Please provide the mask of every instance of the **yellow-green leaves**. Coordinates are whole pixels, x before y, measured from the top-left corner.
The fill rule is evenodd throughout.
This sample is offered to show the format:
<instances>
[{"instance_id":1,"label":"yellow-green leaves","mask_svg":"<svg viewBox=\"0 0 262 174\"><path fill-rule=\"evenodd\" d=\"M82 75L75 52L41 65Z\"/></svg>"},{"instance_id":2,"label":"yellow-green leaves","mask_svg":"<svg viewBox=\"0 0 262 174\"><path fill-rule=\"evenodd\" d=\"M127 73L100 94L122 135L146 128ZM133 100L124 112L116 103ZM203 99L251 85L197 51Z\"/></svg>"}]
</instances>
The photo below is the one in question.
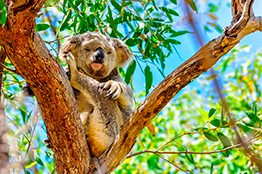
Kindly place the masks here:
<instances>
[{"instance_id":1,"label":"yellow-green leaves","mask_svg":"<svg viewBox=\"0 0 262 174\"><path fill-rule=\"evenodd\" d=\"M192 0L185 0L185 1L193 10L197 12L197 8L195 2Z\"/></svg>"}]
</instances>

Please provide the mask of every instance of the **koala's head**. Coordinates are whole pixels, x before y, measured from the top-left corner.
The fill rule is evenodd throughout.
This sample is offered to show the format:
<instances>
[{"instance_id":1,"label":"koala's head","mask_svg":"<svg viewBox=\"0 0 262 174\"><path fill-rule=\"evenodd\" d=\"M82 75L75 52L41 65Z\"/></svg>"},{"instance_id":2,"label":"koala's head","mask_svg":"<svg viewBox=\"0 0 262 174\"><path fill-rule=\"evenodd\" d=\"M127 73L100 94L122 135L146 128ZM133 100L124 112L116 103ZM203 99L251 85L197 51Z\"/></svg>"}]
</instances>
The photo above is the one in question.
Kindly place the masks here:
<instances>
[{"instance_id":1,"label":"koala's head","mask_svg":"<svg viewBox=\"0 0 262 174\"><path fill-rule=\"evenodd\" d=\"M126 45L121 40L107 37L101 34L97 33L87 33L79 35L70 37L65 42L60 50L59 58L65 63L65 55L69 52L71 52L75 58L76 64L79 71L88 75L95 78L104 78L108 76L112 70L120 66L123 66L132 56L132 54Z\"/></svg>"}]
</instances>

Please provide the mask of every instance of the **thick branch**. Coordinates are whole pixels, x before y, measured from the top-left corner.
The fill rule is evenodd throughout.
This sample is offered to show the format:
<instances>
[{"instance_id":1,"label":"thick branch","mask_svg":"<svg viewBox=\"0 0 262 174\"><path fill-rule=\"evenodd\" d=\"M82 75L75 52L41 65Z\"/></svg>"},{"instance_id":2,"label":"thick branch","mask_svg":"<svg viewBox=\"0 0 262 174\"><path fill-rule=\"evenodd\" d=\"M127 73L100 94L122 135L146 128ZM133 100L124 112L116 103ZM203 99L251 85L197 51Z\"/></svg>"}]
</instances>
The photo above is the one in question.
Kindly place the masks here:
<instances>
[{"instance_id":1,"label":"thick branch","mask_svg":"<svg viewBox=\"0 0 262 174\"><path fill-rule=\"evenodd\" d=\"M9 2L7 23L3 29L0 25L0 42L5 48L8 57L15 67L17 72L25 79L33 91L36 97L42 112L43 119L45 123L48 137L52 145L55 158L57 173L88 173L88 169L90 162L89 152L84 133L73 92L69 81L63 69L50 53L35 30L35 16L45 2L44 0L26 0L24 5L19 4L19 7L13 5Z\"/></svg>"},{"instance_id":2,"label":"thick branch","mask_svg":"<svg viewBox=\"0 0 262 174\"><path fill-rule=\"evenodd\" d=\"M214 65L218 60L237 44L245 36L256 31L262 31L262 17L252 17L245 26L244 28L239 27L240 31L236 30L238 34L234 37L229 37L224 33L219 37L211 41L202 48L193 56L174 71L159 84L148 96L133 113L125 124L122 128L119 134L116 138L111 148L100 157L100 163L104 171L111 171L116 168L130 151L135 143L137 137L141 131L163 108L180 90L191 82ZM242 23L238 21L240 26ZM244 24L247 21L242 21Z\"/></svg>"}]
</instances>

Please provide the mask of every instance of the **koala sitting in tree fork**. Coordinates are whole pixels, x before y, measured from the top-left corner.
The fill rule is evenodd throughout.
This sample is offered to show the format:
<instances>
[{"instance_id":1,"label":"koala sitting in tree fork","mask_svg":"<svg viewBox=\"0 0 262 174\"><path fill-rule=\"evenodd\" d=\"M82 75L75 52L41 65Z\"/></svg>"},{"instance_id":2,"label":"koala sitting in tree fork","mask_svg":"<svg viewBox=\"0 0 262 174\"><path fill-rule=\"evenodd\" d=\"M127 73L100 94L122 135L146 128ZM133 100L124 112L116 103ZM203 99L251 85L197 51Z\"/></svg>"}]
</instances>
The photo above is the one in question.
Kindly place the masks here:
<instances>
[{"instance_id":1,"label":"koala sitting in tree fork","mask_svg":"<svg viewBox=\"0 0 262 174\"><path fill-rule=\"evenodd\" d=\"M133 98L133 92L122 79L118 69L121 66L125 65L132 56L132 54L126 45L121 40L107 37L98 33L86 33L68 38L62 46L59 56L62 61L67 61L69 68L69 78L74 91L81 118L84 128L87 141L90 149L91 155L97 157L110 146L124 123L132 112Z\"/></svg>"}]
</instances>

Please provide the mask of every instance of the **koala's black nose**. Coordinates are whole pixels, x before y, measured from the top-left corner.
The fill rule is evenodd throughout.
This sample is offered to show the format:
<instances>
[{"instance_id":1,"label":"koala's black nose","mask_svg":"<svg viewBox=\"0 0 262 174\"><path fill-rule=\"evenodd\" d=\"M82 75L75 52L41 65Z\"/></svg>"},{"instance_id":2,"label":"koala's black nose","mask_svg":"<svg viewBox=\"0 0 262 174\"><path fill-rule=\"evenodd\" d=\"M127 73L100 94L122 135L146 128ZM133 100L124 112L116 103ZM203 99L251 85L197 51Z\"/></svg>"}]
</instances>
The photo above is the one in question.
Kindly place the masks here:
<instances>
[{"instance_id":1,"label":"koala's black nose","mask_svg":"<svg viewBox=\"0 0 262 174\"><path fill-rule=\"evenodd\" d=\"M103 59L105 55L103 49L100 47L96 49L95 53L94 57L95 55L95 62L98 63L102 63L105 61Z\"/></svg>"}]
</instances>

